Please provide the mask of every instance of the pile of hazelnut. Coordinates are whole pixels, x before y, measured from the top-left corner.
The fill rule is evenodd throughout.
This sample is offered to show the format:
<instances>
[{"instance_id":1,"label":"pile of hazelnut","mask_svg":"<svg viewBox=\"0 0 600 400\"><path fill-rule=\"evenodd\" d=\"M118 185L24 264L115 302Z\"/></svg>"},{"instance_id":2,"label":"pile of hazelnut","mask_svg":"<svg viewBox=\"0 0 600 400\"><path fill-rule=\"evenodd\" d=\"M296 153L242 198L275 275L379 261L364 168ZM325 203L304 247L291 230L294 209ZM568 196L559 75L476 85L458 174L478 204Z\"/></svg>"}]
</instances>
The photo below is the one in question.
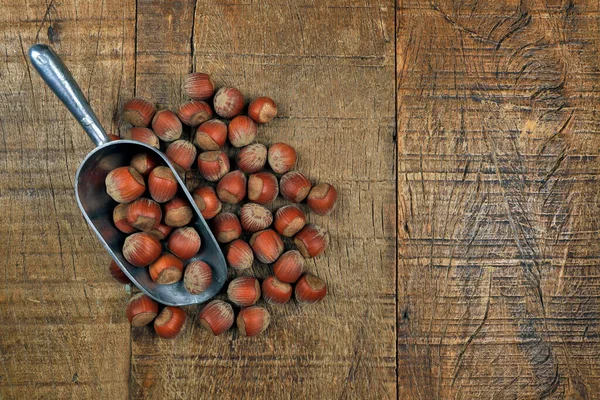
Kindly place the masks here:
<instances>
[{"instance_id":1,"label":"pile of hazelnut","mask_svg":"<svg viewBox=\"0 0 600 400\"><path fill-rule=\"evenodd\" d=\"M192 191L193 198L202 215L209 223L216 239L222 246L229 267L235 271L249 270L256 259L262 264L272 264L272 274L261 282L253 276L239 276L229 282L226 295L229 302L216 299L205 305L199 315L201 325L214 335L220 335L234 325L234 310L230 302L241 308L236 319L238 330L243 336L254 336L263 332L270 323L270 313L264 308L255 304L262 298L270 304L283 304L289 301L293 291L298 302L310 303L322 300L328 291L325 282L313 274L304 273L304 260L322 254L328 243L328 234L322 227L307 223L306 214L295 204L284 205L273 213L268 209L279 195L292 204L306 201L310 210L320 215L328 215L334 207L337 197L336 188L324 182L314 186L301 172L293 171L297 156L294 148L284 143L276 143L268 147L255 141L259 124L268 123L277 115L277 106L269 97L259 97L250 102L246 115L240 115L245 108L244 97L237 88L223 86L214 94L215 86L209 75L202 73L191 73L184 80L184 90L192 100L181 105L176 112L165 109L157 110L154 104L142 98L134 98L124 105L122 119L134 126L129 132L131 138L163 150L182 176L196 165L204 183ZM130 165L114 169L106 176L106 191L118 204L114 209L113 218L116 228L127 235L123 248L123 256L132 265L148 269L151 278L158 284L170 285L183 280L184 287L192 294L200 294L210 286L212 276L211 267L202 261L186 261L195 256L201 249L201 237L191 224L194 212L187 201L177 196L178 183L170 168L161 165L148 153L133 155ZM131 297L127 307L127 316L133 326L140 327L154 321L154 328L161 338L175 338L186 323L186 313L179 307L165 306L159 314L159 305L142 292ZM108 270L118 282L128 284L129 280L113 260ZM296 248L286 251L282 237L292 239ZM191 127L191 142L182 138L184 125ZM224 212L224 203L235 212ZM242 239L244 230L248 243ZM213 108L207 102L212 98ZM220 119L213 118L213 111ZM112 135L111 140L121 139Z\"/></svg>"}]
</instances>

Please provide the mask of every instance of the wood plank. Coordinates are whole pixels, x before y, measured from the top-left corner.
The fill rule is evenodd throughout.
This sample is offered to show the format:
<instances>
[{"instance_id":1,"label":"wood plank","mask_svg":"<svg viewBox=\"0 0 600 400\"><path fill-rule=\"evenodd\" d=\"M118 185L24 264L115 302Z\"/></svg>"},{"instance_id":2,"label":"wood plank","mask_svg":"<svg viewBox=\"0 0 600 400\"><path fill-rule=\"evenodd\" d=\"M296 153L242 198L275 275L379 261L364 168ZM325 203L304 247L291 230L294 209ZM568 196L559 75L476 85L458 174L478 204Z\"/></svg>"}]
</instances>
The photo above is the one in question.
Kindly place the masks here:
<instances>
[{"instance_id":1,"label":"wood plank","mask_svg":"<svg viewBox=\"0 0 600 400\"><path fill-rule=\"evenodd\" d=\"M596 113L600 104L597 83L598 65L598 5L589 2L487 1L404 0L399 5L397 24L399 254L399 314L398 381L400 398L430 399L435 398L471 399L594 398L600 393L598 348L600 267L599 168Z\"/></svg>"},{"instance_id":2,"label":"wood plank","mask_svg":"<svg viewBox=\"0 0 600 400\"><path fill-rule=\"evenodd\" d=\"M322 304L303 306L294 303L281 307L269 307L274 321L263 337L246 339L233 332L214 339L201 330L196 320L197 308L188 308L192 319L182 336L173 342L157 340L150 329L133 331L132 398L166 398L200 393L207 397L240 398L396 398L395 178L394 115L394 5L390 0L375 4L360 1L299 2L198 2L195 8L193 39L194 70L211 73L219 85L235 85L249 98L264 94L273 97L280 105L280 117L260 129L259 142L285 141L296 147L300 155L298 167L315 181L329 181L339 189L341 198L337 210L329 217L310 216L310 220L324 225L332 235L332 243L326 255L308 263L308 269L326 278L332 292ZM152 35L156 48L169 49L168 38L180 33L139 31L137 36ZM153 26L164 26L169 10L155 13ZM162 69L167 76L176 75L168 64ZM263 278L269 269L261 269L254 272ZM143 73L138 62L138 76Z\"/></svg>"},{"instance_id":3,"label":"wood plank","mask_svg":"<svg viewBox=\"0 0 600 400\"><path fill-rule=\"evenodd\" d=\"M67 0L59 2L36 1L22 2L0 1L0 26L2 63L0 85L0 203L3 211L0 215L0 331L0 398L64 397L73 398L123 398L127 393L129 369L129 325L123 313L128 293L122 286L115 283L106 270L109 258L87 226L79 211L74 197L73 178L80 161L93 147L91 142L26 61L26 52L29 46L39 41L52 44L73 72L107 130L117 132L116 105L133 94L135 2L106 0L101 5Z\"/></svg>"},{"instance_id":4,"label":"wood plank","mask_svg":"<svg viewBox=\"0 0 600 400\"><path fill-rule=\"evenodd\" d=\"M136 95L150 99L158 103L160 107L170 107L177 106L185 100L182 88L183 78L191 71L192 63L191 35L192 35L194 12L194 1L188 0L177 1L139 0L137 4L136 69Z\"/></svg>"}]
</instances>

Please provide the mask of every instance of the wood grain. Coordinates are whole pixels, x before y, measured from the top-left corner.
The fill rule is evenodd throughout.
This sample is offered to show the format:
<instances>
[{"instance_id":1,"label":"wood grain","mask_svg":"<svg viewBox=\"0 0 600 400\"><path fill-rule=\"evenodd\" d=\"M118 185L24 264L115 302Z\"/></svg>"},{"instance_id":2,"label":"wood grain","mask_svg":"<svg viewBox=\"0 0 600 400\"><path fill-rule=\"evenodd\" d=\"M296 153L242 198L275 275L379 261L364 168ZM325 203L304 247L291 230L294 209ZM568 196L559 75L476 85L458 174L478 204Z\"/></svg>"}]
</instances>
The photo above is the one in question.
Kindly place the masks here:
<instances>
[{"instance_id":1,"label":"wood grain","mask_svg":"<svg viewBox=\"0 0 600 400\"><path fill-rule=\"evenodd\" d=\"M180 1L138 0L137 5L136 34L136 95L147 98L157 103L161 107L173 107L180 104L186 100L182 90L183 79L190 71L192 63L192 46L191 41L194 13L194 1Z\"/></svg>"},{"instance_id":2,"label":"wood grain","mask_svg":"<svg viewBox=\"0 0 600 400\"><path fill-rule=\"evenodd\" d=\"M122 312L129 293L113 281L107 271L109 258L81 216L74 197L73 178L80 161L94 146L26 61L26 52L30 45L39 41L52 43L77 78L105 127L111 131L118 129L112 114L118 105L133 94L133 67L135 2L105 0L99 9L84 2L62 1L0 2L0 50L0 177L0 280L0 398L12 399L33 398L120 398L127 392L129 371L129 325Z\"/></svg>"},{"instance_id":3,"label":"wood grain","mask_svg":"<svg viewBox=\"0 0 600 400\"><path fill-rule=\"evenodd\" d=\"M399 395L404 398L446 398L463 399L596 398L600 392L598 352L599 286L598 151L596 113L598 105L597 76L597 5L584 2L521 1L517 2L473 1L461 2L408 0L399 4L397 40L399 203L399 322L398 371Z\"/></svg>"},{"instance_id":4,"label":"wood grain","mask_svg":"<svg viewBox=\"0 0 600 400\"><path fill-rule=\"evenodd\" d=\"M176 34L192 35L193 70L211 73L218 85L235 85L249 98L264 95L273 96L280 108L279 118L259 129L259 141L266 144L284 140L296 147L300 156L298 167L312 180L333 183L340 192L340 203L332 216L319 218L310 215L311 221L322 224L331 232L332 242L326 255L308 263L308 269L327 279L331 294L323 304L304 306L294 303L281 307L268 307L273 316L271 326L263 337L244 339L234 332L214 339L198 327L194 308L188 310L192 320L183 336L173 343L158 340L150 330L133 332L132 398L168 398L200 393L219 398L396 398L395 357L395 186L393 25L395 9L390 1L375 6L363 1L350 4L276 1L268 3L234 2L200 2L196 3L193 29ZM170 14L169 5L163 4L163 11L153 12L154 19L148 26L165 26ZM164 37L165 43L155 46L165 49L173 33L154 34L153 30L141 31L138 23L138 37L153 35L153 41ZM181 64L164 66L166 76L177 76ZM193 0L187 7L181 6L185 16L194 6ZM267 268L254 271L261 277L266 277ZM143 73L142 64L138 62L138 76Z\"/></svg>"},{"instance_id":5,"label":"wood grain","mask_svg":"<svg viewBox=\"0 0 600 400\"><path fill-rule=\"evenodd\" d=\"M594 399L600 394L599 321L600 209L598 125L598 5L583 1L500 0L412 0L371 2L366 0L282 1L105 0L101 2L0 0L0 207L0 398L209 398ZM279 103L280 116L270 124L260 127L259 142L284 141L294 145L300 154L298 168L315 182L332 182L340 192L339 206L330 217L309 217L331 232L331 245L325 255L307 264L309 270L327 279L331 295L320 305L270 307L274 322L263 336L246 340L233 331L219 338L209 337L197 324L198 307L187 307L190 318L183 336L173 341L158 340L151 329L131 329L122 312L130 292L112 281L105 269L109 259L80 215L72 192L74 171L93 145L27 63L26 48L38 41L52 44L71 69L108 131L125 135L128 127L119 121L118 110L133 95L151 98L161 107L174 108L184 100L181 79L191 70L211 73L219 85L237 85L248 98L269 94ZM256 267L252 273L265 278L270 268Z\"/></svg>"}]
</instances>

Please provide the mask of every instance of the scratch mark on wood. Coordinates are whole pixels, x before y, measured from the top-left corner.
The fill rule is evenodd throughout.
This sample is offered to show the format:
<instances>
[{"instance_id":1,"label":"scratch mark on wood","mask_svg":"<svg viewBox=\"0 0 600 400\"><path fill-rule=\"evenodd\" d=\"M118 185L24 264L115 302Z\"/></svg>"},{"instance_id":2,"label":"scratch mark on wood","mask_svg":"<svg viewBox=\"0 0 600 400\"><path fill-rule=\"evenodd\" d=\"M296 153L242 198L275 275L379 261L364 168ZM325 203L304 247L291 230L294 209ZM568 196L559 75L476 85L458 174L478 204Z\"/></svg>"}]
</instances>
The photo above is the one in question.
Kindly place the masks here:
<instances>
[{"instance_id":1,"label":"scratch mark on wood","mask_svg":"<svg viewBox=\"0 0 600 400\"><path fill-rule=\"evenodd\" d=\"M454 374L451 385L453 387L459 374L462 361L464 355L469 346L472 342L482 330L488 318L489 313L491 296L492 282L493 275L491 269L489 273L489 278L487 300L483 317L482 317L481 321L474 331L470 334L467 340L461 348L459 352L455 363L454 370Z\"/></svg>"},{"instance_id":2,"label":"scratch mark on wood","mask_svg":"<svg viewBox=\"0 0 600 400\"><path fill-rule=\"evenodd\" d=\"M50 0L50 2L47 6L43 17L39 25L38 26L37 31L35 37L36 44L39 40L39 35L42 28L46 21L49 17L50 13L50 10L53 8L54 0Z\"/></svg>"},{"instance_id":3,"label":"scratch mark on wood","mask_svg":"<svg viewBox=\"0 0 600 400\"><path fill-rule=\"evenodd\" d=\"M105 0L101 1L99 16L99 20L97 32L97 37L95 45L95 49L94 56L92 60L92 65L90 70L87 91L87 97L89 101L90 97L90 92L93 80L95 76L95 72L96 64L98 57L99 48L100 44L102 31L103 19Z\"/></svg>"}]
</instances>

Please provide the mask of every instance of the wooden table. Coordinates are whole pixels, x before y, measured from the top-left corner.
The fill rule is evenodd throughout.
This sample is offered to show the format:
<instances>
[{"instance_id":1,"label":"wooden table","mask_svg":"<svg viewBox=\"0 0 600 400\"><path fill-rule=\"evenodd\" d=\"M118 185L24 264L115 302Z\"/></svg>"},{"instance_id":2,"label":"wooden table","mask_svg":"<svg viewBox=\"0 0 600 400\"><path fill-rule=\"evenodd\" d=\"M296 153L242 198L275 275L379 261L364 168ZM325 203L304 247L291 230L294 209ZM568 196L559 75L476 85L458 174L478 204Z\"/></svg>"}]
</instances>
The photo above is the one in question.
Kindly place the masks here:
<instances>
[{"instance_id":1,"label":"wooden table","mask_svg":"<svg viewBox=\"0 0 600 400\"><path fill-rule=\"evenodd\" d=\"M387 0L239 1L60 0L0 1L0 206L0 398L186 398L395 399L579 399L600 397L600 291L599 88L600 41L598 4L584 1L505 1ZM38 41L52 44L72 70L108 132L124 134L128 127L119 121L119 108L134 95L150 97L164 107L174 107L184 100L181 79L190 71L210 72L220 85L235 85L250 98L267 94L279 102L280 116L272 123L260 128L260 142L288 141L301 154L298 166L311 180L332 182L340 191L339 205L331 217L309 217L330 230L332 241L325 255L308 263L308 269L327 279L331 294L320 305L272 307L273 323L263 337L246 339L233 332L213 339L198 326L195 306L188 310L192 319L182 337L172 341L157 340L151 329L131 329L123 313L131 291L115 283L106 270L109 258L80 215L72 192L74 172L92 144L27 63L26 49Z\"/></svg>"}]
</instances>

